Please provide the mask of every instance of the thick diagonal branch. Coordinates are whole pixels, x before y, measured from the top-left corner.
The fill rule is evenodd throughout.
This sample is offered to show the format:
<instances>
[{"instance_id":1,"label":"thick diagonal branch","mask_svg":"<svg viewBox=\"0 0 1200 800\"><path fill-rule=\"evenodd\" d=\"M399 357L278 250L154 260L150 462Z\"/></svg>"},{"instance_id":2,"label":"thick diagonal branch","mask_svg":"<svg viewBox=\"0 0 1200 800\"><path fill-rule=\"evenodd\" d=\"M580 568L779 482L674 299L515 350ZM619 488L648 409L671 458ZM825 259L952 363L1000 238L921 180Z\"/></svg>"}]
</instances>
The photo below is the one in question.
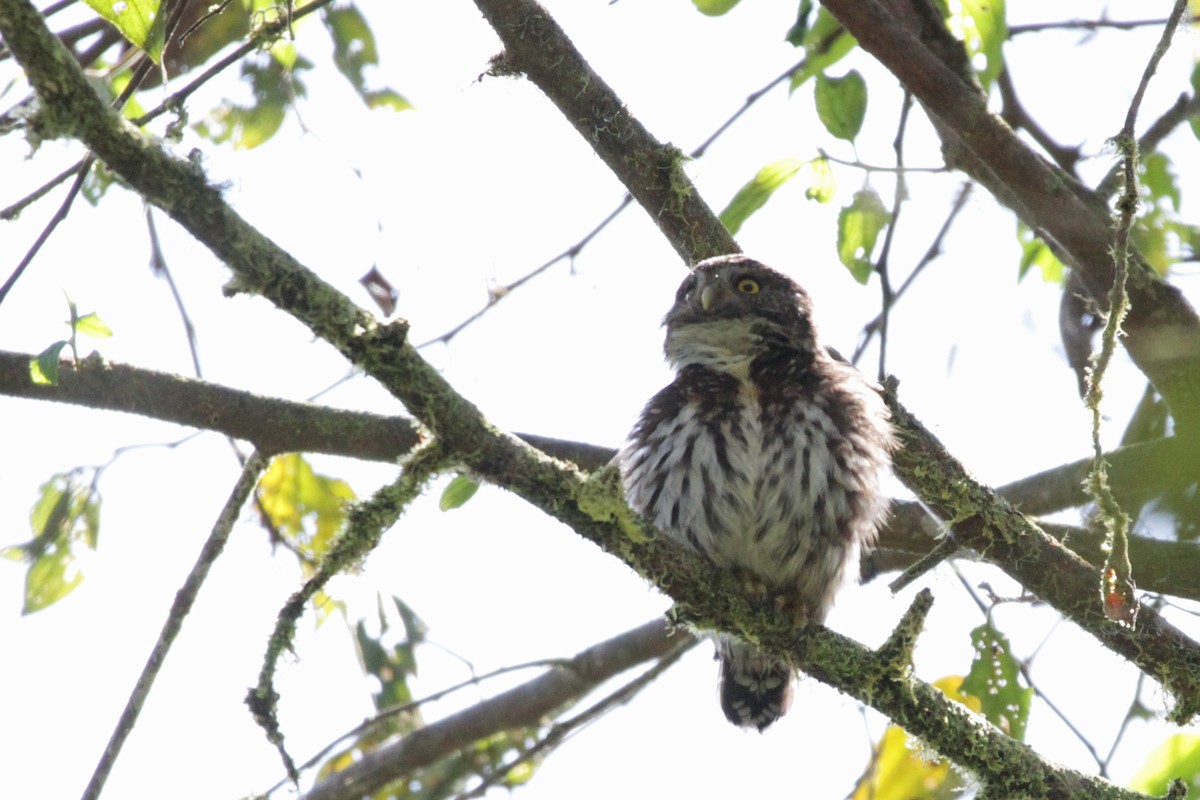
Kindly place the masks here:
<instances>
[{"instance_id":1,"label":"thick diagonal branch","mask_svg":"<svg viewBox=\"0 0 1200 800\"><path fill-rule=\"evenodd\" d=\"M790 653L800 667L902 721L917 735L924 735L949 757L984 776L996 765L994 748L1002 748L1019 762L1005 767L1032 776L1025 795L1063 797L1036 791L1038 776L1050 767L1030 752L1011 747L1003 733L975 722L971 737L961 736L952 721L973 719L929 686L908 679L864 684L855 645L835 635L818 632L798 651L791 638L791 617L745 596L743 583L664 537L641 538L613 482L585 476L495 429L408 344L404 325L381 326L241 219L190 163L171 156L107 110L28 0L0 0L0 31L37 90L47 119L62 133L77 136L150 202L159 205L227 263L236 274L236 289L258 293L303 322L398 397L437 438L447 453L457 453L478 474L510 489L631 565L675 600L683 619L742 633L775 653ZM1170 681L1160 673L1161 663L1137 661L1179 693L1195 688ZM1078 784L1090 789L1099 780L1060 770L1068 778L1054 787ZM1175 665L1180 672L1190 669L1190 655L1182 653ZM713 220L698 221L696 229L712 228ZM1199 692L1180 700L1194 706ZM694 192L689 183L681 185L682 193ZM979 748L979 736L992 746Z\"/></svg>"},{"instance_id":2,"label":"thick diagonal branch","mask_svg":"<svg viewBox=\"0 0 1200 800\"><path fill-rule=\"evenodd\" d=\"M873 55L905 85L930 113L942 138L948 162L965 170L1055 247L1081 276L1089 294L1101 308L1115 277L1112 256L1114 233L1103 198L1080 186L1069 174L1047 162L1020 139L1004 121L987 107L987 97L956 68L963 50L946 29L932 4L924 0L823 0L823 4L857 38L862 48ZM1143 263L1131 267L1128 290L1131 308L1124 325L1126 351L1172 407L1181 433L1200 435L1200 318L1180 292Z\"/></svg>"}]
</instances>

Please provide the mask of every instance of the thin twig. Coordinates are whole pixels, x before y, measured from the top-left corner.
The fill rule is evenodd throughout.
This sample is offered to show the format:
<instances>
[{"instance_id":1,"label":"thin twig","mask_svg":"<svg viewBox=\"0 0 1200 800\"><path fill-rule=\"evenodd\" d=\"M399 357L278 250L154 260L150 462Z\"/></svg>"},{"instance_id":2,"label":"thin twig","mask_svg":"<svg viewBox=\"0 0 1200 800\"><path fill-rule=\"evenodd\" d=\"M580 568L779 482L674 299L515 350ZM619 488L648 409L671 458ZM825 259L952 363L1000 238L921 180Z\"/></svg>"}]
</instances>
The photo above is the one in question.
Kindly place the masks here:
<instances>
[{"instance_id":1,"label":"thin twig","mask_svg":"<svg viewBox=\"0 0 1200 800\"><path fill-rule=\"evenodd\" d=\"M904 295L924 269L941 255L943 243L958 215L964 209L975 183L966 180L962 185L947 215L933 240L920 260L892 296L892 306ZM859 341L850 360L856 364L884 322L882 312L865 325L859 335Z\"/></svg>"},{"instance_id":2,"label":"thin twig","mask_svg":"<svg viewBox=\"0 0 1200 800\"><path fill-rule=\"evenodd\" d=\"M490 292L487 304L447 331L418 345L417 350L436 344L446 344L464 329L485 315L500 301L521 285L542 274L560 262L576 258L589 243L632 203L633 197L627 193L617 207L591 229L583 238L526 274L514 281ZM741 105L698 145L687 154L693 160L701 158L712 144L758 101L773 89L787 81L806 66L807 58L793 65L747 96Z\"/></svg>"},{"instance_id":3,"label":"thin twig","mask_svg":"<svg viewBox=\"0 0 1200 800\"><path fill-rule=\"evenodd\" d=\"M546 734L531 747L509 762L482 779L480 784L468 792L460 794L454 800L472 800L483 796L487 790L506 778L515 768L536 758L545 756L565 742L572 735L616 708L629 702L675 664L689 648L684 647L675 650L662 658L658 662L638 676L571 718L554 724Z\"/></svg>"},{"instance_id":4,"label":"thin twig","mask_svg":"<svg viewBox=\"0 0 1200 800\"><path fill-rule=\"evenodd\" d=\"M95 158L89 155L78 165L75 180L58 209L43 228L42 231L0 289L0 305L3 303L8 294L54 231L67 217L75 199L81 190L84 180Z\"/></svg>"},{"instance_id":5,"label":"thin twig","mask_svg":"<svg viewBox=\"0 0 1200 800\"><path fill-rule=\"evenodd\" d=\"M502 667L481 675L474 675L469 679L458 683L411 702L388 708L366 719L327 744L311 757L298 766L298 771L302 773L310 769L327 756L343 742L349 739L358 737L380 724L396 716L414 710L466 688L479 685L489 679L514 672L538 668L557 667L566 664L566 659L545 659ZM285 777L261 794L269 796L289 783L289 779Z\"/></svg>"},{"instance_id":6,"label":"thin twig","mask_svg":"<svg viewBox=\"0 0 1200 800\"><path fill-rule=\"evenodd\" d=\"M80 170L84 168L87 158L85 157L63 171L29 194L0 211L0 221L11 221L16 219L25 208L43 197L57 186L73 176L78 174Z\"/></svg>"},{"instance_id":7,"label":"thin twig","mask_svg":"<svg viewBox=\"0 0 1200 800\"><path fill-rule=\"evenodd\" d=\"M1014 656L1013 660L1026 683L1036 695L1067 728L1091 755L1105 777L1105 764L1095 747L1065 713L1059 708L1033 680L1027 663L1033 658L1032 654L1028 659L1019 659ZM951 562L951 567L963 588L972 599L989 622L991 618L991 609L980 597L956 565Z\"/></svg>"},{"instance_id":8,"label":"thin twig","mask_svg":"<svg viewBox=\"0 0 1200 800\"><path fill-rule=\"evenodd\" d=\"M879 332L879 357L877 373L877 380L884 381L887 376L887 366L888 323L895 298L889 274L890 255L898 220L907 195L903 146L907 123L913 100L911 93L906 90L902 101L900 117L892 147L895 153L896 182L890 218L879 258L874 269L880 278L881 306Z\"/></svg>"},{"instance_id":9,"label":"thin twig","mask_svg":"<svg viewBox=\"0 0 1200 800\"><path fill-rule=\"evenodd\" d=\"M1095 20L1071 20L1054 22L1036 23L1009 26L1008 31L1010 37L1030 33L1035 33L1053 30L1084 30L1094 32L1102 29L1125 30L1164 25L1168 20L1164 18L1121 21L1103 18Z\"/></svg>"},{"instance_id":10,"label":"thin twig","mask_svg":"<svg viewBox=\"0 0 1200 800\"><path fill-rule=\"evenodd\" d=\"M153 273L166 281L173 297L184 328L196 378L203 378L202 370L199 358L195 326L192 322L164 255L154 220L152 206L145 204L145 215L151 250L150 262Z\"/></svg>"},{"instance_id":11,"label":"thin twig","mask_svg":"<svg viewBox=\"0 0 1200 800\"><path fill-rule=\"evenodd\" d=\"M128 736L132 732L145 702L170 649L181 629L183 621L194 605L198 594L213 564L223 551L242 507L251 493L267 461L256 453L247 460L242 472L202 548L199 556L176 596L165 623L90 780L82 795L82 800L97 800Z\"/></svg>"}]
</instances>

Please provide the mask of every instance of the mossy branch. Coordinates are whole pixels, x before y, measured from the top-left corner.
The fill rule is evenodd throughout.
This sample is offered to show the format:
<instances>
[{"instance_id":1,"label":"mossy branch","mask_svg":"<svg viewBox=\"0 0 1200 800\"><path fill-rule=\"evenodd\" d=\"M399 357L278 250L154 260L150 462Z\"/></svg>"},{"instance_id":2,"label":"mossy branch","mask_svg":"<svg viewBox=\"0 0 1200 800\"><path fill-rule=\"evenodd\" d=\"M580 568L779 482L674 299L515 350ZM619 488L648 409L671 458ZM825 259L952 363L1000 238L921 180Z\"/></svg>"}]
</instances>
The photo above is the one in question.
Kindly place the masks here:
<instances>
[{"instance_id":1,"label":"mossy branch","mask_svg":"<svg viewBox=\"0 0 1200 800\"><path fill-rule=\"evenodd\" d=\"M621 525L596 519L597 497L589 496L587 511L579 506L580 473L572 466L552 459L492 427L471 404L455 392L409 345L404 324L379 325L234 213L192 164L173 157L108 111L93 94L74 63L27 0L0 0L0 32L30 77L45 108L64 134L77 136L149 201L160 206L226 262L236 275L232 290L256 292L298 318L397 396L434 435L445 453L454 455L482 477L511 489L608 551L619 556L676 600L680 616L696 623L740 632L772 652L790 655L802 669L877 708L992 785L1011 789L1010 794L1034 797L1134 797L1097 778L1054 767L921 681L892 678L881 680L876 656L864 647L825 629L808 629L796 640L788 616L744 594L739 581L662 536L635 542ZM1012 511L969 486L957 511L972 511L963 524L981 520L983 531L1009 544L1004 521ZM524 16L525 28L509 28L509 34L536 31L539 47L546 48L555 29L542 24L547 15L532 2L498 4ZM696 195L680 170L656 176L679 201ZM707 209L688 206L698 217L683 228L712 232L718 224ZM707 245L683 250L693 257L731 250L714 238ZM1167 678L1167 688L1194 698L1194 686ZM923 463L949 457L939 449L924 454ZM1157 635L1154 625L1141 625L1139 635ZM960 491L951 484L935 489L954 496ZM674 209L655 205L652 214L674 213ZM578 81L569 84L575 92L588 87ZM656 152L650 144L641 151L649 158ZM1182 673L1191 662L1175 662ZM624 137L637 130L623 125ZM865 685L862 676L876 676Z\"/></svg>"}]
</instances>

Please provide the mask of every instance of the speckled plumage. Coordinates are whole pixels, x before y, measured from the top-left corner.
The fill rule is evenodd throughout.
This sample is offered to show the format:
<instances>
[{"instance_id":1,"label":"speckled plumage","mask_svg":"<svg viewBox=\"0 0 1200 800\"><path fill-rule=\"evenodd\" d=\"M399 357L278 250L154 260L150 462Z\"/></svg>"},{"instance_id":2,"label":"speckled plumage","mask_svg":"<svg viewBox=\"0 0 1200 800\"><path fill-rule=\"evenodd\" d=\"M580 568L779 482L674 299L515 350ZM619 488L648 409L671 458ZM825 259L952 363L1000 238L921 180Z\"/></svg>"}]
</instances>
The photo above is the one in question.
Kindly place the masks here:
<instances>
[{"instance_id":1,"label":"speckled plumage","mask_svg":"<svg viewBox=\"0 0 1200 800\"><path fill-rule=\"evenodd\" d=\"M893 436L882 401L855 369L830 357L817 341L807 294L788 277L742 255L704 260L684 281L664 322L667 331L665 353L677 377L648 403L618 458L629 504L665 534L697 550L719 567L736 569L788 603L799 625L825 618L844 573L860 546L871 542L885 507L877 482L888 465ZM791 668L732 636L714 635L721 667L721 706L732 723L763 730L786 711L791 697Z\"/></svg>"}]
</instances>

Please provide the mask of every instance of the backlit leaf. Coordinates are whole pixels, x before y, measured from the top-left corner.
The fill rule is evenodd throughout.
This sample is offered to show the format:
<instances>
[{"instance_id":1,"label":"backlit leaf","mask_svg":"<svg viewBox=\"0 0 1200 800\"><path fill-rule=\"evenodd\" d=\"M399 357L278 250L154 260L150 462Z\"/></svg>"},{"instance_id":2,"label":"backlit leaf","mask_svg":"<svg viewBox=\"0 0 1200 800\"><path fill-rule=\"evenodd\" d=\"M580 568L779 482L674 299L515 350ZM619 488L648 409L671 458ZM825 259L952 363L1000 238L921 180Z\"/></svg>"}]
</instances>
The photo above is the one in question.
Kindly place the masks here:
<instances>
[{"instance_id":1,"label":"backlit leaf","mask_svg":"<svg viewBox=\"0 0 1200 800\"><path fill-rule=\"evenodd\" d=\"M962 784L958 775L950 770L948 763L935 757L932 753L916 752L910 744L908 733L899 727L890 725L876 746L872 760L852 794L852 800L943 800L954 796ZM978 700L962 692L963 677L949 676L936 681L934 685L951 699L977 711Z\"/></svg>"},{"instance_id":2,"label":"backlit leaf","mask_svg":"<svg viewBox=\"0 0 1200 800\"><path fill-rule=\"evenodd\" d=\"M867 89L865 81L860 73L853 69L844 76L832 79L824 73L817 75L815 90L816 109L819 117L831 135L851 142L858 134L864 121L867 101Z\"/></svg>"},{"instance_id":3,"label":"backlit leaf","mask_svg":"<svg viewBox=\"0 0 1200 800\"><path fill-rule=\"evenodd\" d=\"M975 655L971 668L963 684L963 690L980 699L982 712L987 719L1014 738L1023 740L1034 689L1021 686L1021 677L1007 637L988 622L970 632Z\"/></svg>"},{"instance_id":4,"label":"backlit leaf","mask_svg":"<svg viewBox=\"0 0 1200 800\"><path fill-rule=\"evenodd\" d=\"M249 82L253 95L252 103L244 106L225 99L205 120L196 124L195 128L199 134L217 143L232 143L236 149L253 149L272 138L282 125L293 98L305 96L306 91L298 76L300 72L313 66L305 58L298 57L290 69L277 59L269 56L244 62L241 69L243 78Z\"/></svg>"},{"instance_id":5,"label":"backlit leaf","mask_svg":"<svg viewBox=\"0 0 1200 800\"><path fill-rule=\"evenodd\" d=\"M452 479L443 491L439 501L439 510L446 511L461 507L473 497L479 488L478 482L464 475L459 475Z\"/></svg>"},{"instance_id":6,"label":"backlit leaf","mask_svg":"<svg viewBox=\"0 0 1200 800\"><path fill-rule=\"evenodd\" d=\"M794 176L806 162L796 158L786 158L771 163L761 168L752 179L742 186L719 216L722 222L731 233L736 235L746 220L764 205L774 192Z\"/></svg>"},{"instance_id":7,"label":"backlit leaf","mask_svg":"<svg viewBox=\"0 0 1200 800\"><path fill-rule=\"evenodd\" d=\"M827 203L833 199L836 188L834 173L827 158L819 157L809 162L811 173L811 178L809 186L806 190L806 198L822 203Z\"/></svg>"},{"instance_id":8,"label":"backlit leaf","mask_svg":"<svg viewBox=\"0 0 1200 800\"><path fill-rule=\"evenodd\" d=\"M1179 733L1170 737L1151 753L1129 783L1129 788L1135 791L1157 796L1166 795L1168 783L1176 778L1182 779L1192 791L1189 796L1200 787L1200 735Z\"/></svg>"},{"instance_id":9,"label":"backlit leaf","mask_svg":"<svg viewBox=\"0 0 1200 800\"><path fill-rule=\"evenodd\" d=\"M77 332L96 338L110 338L113 334L112 330L94 313L90 313L77 318L75 326Z\"/></svg>"},{"instance_id":10,"label":"backlit leaf","mask_svg":"<svg viewBox=\"0 0 1200 800\"><path fill-rule=\"evenodd\" d=\"M166 14L160 13L161 0L84 0L88 5L105 19L114 24L125 38L147 54L156 63L160 63L164 41L165 21Z\"/></svg>"},{"instance_id":11,"label":"backlit leaf","mask_svg":"<svg viewBox=\"0 0 1200 800\"><path fill-rule=\"evenodd\" d=\"M986 91L1003 68L1002 45L1008 37L1005 0L961 0L961 14L956 20L952 20L952 27L957 27L980 82Z\"/></svg>"},{"instance_id":12,"label":"backlit leaf","mask_svg":"<svg viewBox=\"0 0 1200 800\"><path fill-rule=\"evenodd\" d=\"M40 487L40 493L30 512L30 524L34 538L23 544L5 548L3 553L6 558L27 561L23 613L27 614L43 609L65 597L82 582L83 577L75 565L76 555L75 546L80 543L94 550L98 538L99 516L99 496L90 485L80 483L72 472L54 475Z\"/></svg>"},{"instance_id":13,"label":"backlit leaf","mask_svg":"<svg viewBox=\"0 0 1200 800\"><path fill-rule=\"evenodd\" d=\"M802 41L802 45L805 51L805 58L802 66L792 77L789 88L790 93L811 78L823 73L825 69L840 60L856 46L857 42L825 8L820 7L812 26L808 28Z\"/></svg>"},{"instance_id":14,"label":"backlit leaf","mask_svg":"<svg viewBox=\"0 0 1200 800\"><path fill-rule=\"evenodd\" d=\"M693 0L694 5L702 13L709 16L718 16L726 13L738 4L741 0Z\"/></svg>"},{"instance_id":15,"label":"backlit leaf","mask_svg":"<svg viewBox=\"0 0 1200 800\"><path fill-rule=\"evenodd\" d=\"M74 556L68 549L57 549L32 562L26 574L24 602L21 614L29 614L44 609L65 597L81 584L84 576L73 568Z\"/></svg>"},{"instance_id":16,"label":"backlit leaf","mask_svg":"<svg viewBox=\"0 0 1200 800\"><path fill-rule=\"evenodd\" d=\"M365 72L367 68L378 64L379 57L375 37L366 19L354 4L328 7L323 13L323 18L333 40L334 48L334 62L338 69L350 82L363 101L371 108L388 108L395 111L402 111L412 108L411 104L400 94L389 88L372 90L368 88Z\"/></svg>"},{"instance_id":17,"label":"backlit leaf","mask_svg":"<svg viewBox=\"0 0 1200 800\"><path fill-rule=\"evenodd\" d=\"M838 229L837 246L839 258L858 282L865 284L874 270L871 258L879 234L890 221L890 215L879 197L873 190L865 189L855 193L852 203L841 210L838 219Z\"/></svg>"},{"instance_id":18,"label":"backlit leaf","mask_svg":"<svg viewBox=\"0 0 1200 800\"><path fill-rule=\"evenodd\" d=\"M48 347L30 361L30 378L33 383L43 385L58 385L59 365L61 352L69 343L65 341L58 341Z\"/></svg>"},{"instance_id":19,"label":"backlit leaf","mask_svg":"<svg viewBox=\"0 0 1200 800\"><path fill-rule=\"evenodd\" d=\"M310 464L300 454L287 454L275 457L259 482L258 493L260 509L266 514L275 530L304 553L318 558L326 553L335 535L344 525L349 504L355 497L353 490L344 481L315 473Z\"/></svg>"},{"instance_id":20,"label":"backlit leaf","mask_svg":"<svg viewBox=\"0 0 1200 800\"><path fill-rule=\"evenodd\" d=\"M1022 249L1022 256L1019 263L1018 278L1023 279L1030 269L1036 266L1040 272L1043 280L1049 283L1062 283L1065 273L1065 267L1045 242L1039 237L1027 226L1018 221L1017 237Z\"/></svg>"}]
</instances>

